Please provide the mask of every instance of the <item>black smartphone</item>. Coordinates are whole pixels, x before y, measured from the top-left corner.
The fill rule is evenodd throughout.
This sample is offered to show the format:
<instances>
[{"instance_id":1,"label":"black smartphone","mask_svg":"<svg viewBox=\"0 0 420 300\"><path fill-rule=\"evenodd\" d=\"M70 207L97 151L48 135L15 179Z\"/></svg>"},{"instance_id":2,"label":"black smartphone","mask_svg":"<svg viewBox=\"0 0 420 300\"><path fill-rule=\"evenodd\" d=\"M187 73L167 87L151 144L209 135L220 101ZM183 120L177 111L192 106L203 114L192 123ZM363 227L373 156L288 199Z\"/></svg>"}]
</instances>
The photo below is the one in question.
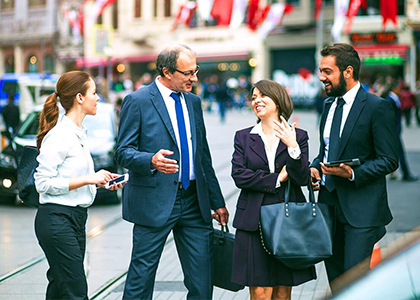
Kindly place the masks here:
<instances>
[{"instance_id":1,"label":"black smartphone","mask_svg":"<svg viewBox=\"0 0 420 300\"><path fill-rule=\"evenodd\" d=\"M337 167L342 163L351 166L360 166L361 164L361 163L358 157L354 159L339 160L337 161L325 162L324 165L328 167Z\"/></svg>"}]
</instances>

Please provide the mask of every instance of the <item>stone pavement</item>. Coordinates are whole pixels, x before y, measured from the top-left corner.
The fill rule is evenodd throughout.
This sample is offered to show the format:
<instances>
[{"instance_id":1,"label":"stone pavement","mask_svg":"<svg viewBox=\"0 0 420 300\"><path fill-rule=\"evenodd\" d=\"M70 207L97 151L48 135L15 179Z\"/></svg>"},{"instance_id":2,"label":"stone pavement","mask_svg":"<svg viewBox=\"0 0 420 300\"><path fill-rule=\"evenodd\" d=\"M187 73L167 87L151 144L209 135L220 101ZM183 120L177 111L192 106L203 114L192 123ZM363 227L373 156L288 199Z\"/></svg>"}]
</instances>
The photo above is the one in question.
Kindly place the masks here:
<instances>
[{"instance_id":1,"label":"stone pavement","mask_svg":"<svg viewBox=\"0 0 420 300\"><path fill-rule=\"evenodd\" d=\"M86 262L86 269L89 286L89 294L91 299L121 299L125 278L125 274L130 260L132 224L120 220L120 209L114 224L90 240L87 245ZM234 215L238 191L233 182L230 175L231 166L230 161L233 150L233 139L235 131L255 124L255 117L251 111L228 111L226 118L226 123L221 125L217 114L205 113L208 137L213 159L213 165L216 171L232 220ZM419 225L418 212L420 208L420 187L419 182L412 182L408 183L399 180L388 181L390 205L394 215L394 220L388 227L388 233L381 242L382 251L386 250L385 246L399 236ZM185 299L186 291L183 284L183 277L172 236L170 236L163 252L157 274L154 299ZM0 298L10 300L26 299L30 300L45 299L43 292L47 284L45 274L48 264L44 261L34 268L0 284ZM293 288L292 299L328 299L329 291L324 267L322 263L316 266L318 279ZM304 111L298 111L290 119L298 122L299 126L308 131L310 138L310 160L314 157L318 150L318 138L317 117L314 112ZM420 174L420 128L404 128L404 140L411 169L416 174ZM248 288L236 293L214 288L214 299L249 299ZM95 207L90 210L89 222L95 222Z\"/></svg>"}]
</instances>

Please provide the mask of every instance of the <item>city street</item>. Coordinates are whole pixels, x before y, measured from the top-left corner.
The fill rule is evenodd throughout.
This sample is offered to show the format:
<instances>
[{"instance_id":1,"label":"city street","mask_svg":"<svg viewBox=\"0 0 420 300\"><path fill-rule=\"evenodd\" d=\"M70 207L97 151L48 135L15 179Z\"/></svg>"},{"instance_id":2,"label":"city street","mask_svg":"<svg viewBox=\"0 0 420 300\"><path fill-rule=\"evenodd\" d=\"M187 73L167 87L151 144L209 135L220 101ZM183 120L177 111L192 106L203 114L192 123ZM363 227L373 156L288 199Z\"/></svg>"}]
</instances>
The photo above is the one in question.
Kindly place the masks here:
<instances>
[{"instance_id":1,"label":"city street","mask_svg":"<svg viewBox=\"0 0 420 300\"><path fill-rule=\"evenodd\" d=\"M36 210L25 206L0 205L0 299L9 300L44 300L47 281L45 274L48 266L34 234L33 225ZM87 226L88 239L85 265L89 288L90 299L121 299L126 273L130 259L132 225L121 219L121 205L97 205L90 208ZM230 176L231 166L230 162L233 150L233 140L235 131L255 124L256 119L253 112L247 110L241 111L227 111L225 124L220 124L218 113L205 113L207 132L215 169L230 213L230 220L233 220L238 192ZM399 180L388 180L389 200L394 219L387 228L388 232L381 242L382 250L393 240L420 225L420 181L410 182ZM182 282L183 277L172 236L170 235L163 253L157 275L155 288L154 299L185 299L186 291ZM329 293L324 264L317 264L318 280L309 282L293 289L292 299L325 299ZM316 111L297 111L292 115L290 122L297 122L298 126L308 131L310 139L310 161L317 154L319 142ZM420 174L420 128L415 126L403 129L403 138L410 167L414 174ZM249 299L248 288L236 293L215 288L214 299Z\"/></svg>"}]
</instances>

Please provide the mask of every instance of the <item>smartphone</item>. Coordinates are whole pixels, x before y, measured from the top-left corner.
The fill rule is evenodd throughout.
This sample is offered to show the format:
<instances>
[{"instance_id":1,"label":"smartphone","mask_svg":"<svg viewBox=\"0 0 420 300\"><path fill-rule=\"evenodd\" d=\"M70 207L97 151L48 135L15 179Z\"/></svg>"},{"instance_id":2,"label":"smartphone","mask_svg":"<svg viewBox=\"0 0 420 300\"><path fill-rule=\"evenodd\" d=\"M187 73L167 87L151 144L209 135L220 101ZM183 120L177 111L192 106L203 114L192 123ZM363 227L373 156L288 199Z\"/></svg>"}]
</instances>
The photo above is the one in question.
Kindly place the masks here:
<instances>
[{"instance_id":1,"label":"smartphone","mask_svg":"<svg viewBox=\"0 0 420 300\"><path fill-rule=\"evenodd\" d=\"M342 163L351 166L360 166L361 164L359 158L354 158L356 159L338 160L340 161L325 162L324 165L328 167L337 167Z\"/></svg>"},{"instance_id":2,"label":"smartphone","mask_svg":"<svg viewBox=\"0 0 420 300\"><path fill-rule=\"evenodd\" d=\"M126 183L129 179L129 175L130 174L126 173L107 182L105 186L106 189L110 189L113 185L115 183L119 184L120 183Z\"/></svg>"}]
</instances>

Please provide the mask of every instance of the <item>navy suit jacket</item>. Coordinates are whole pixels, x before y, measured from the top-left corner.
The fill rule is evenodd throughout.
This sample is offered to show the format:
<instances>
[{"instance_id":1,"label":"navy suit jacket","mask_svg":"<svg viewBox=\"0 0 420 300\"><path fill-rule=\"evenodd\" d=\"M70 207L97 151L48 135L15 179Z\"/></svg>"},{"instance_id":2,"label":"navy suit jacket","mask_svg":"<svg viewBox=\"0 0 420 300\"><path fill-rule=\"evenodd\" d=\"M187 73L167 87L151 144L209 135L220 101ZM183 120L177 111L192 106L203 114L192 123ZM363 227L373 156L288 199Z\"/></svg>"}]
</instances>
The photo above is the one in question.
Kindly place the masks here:
<instances>
[{"instance_id":1,"label":"navy suit jacket","mask_svg":"<svg viewBox=\"0 0 420 300\"><path fill-rule=\"evenodd\" d=\"M382 226L387 224L393 219L388 204L386 182L386 175L398 169L398 139L394 114L390 102L375 95L368 93L361 87L357 94L342 131L338 160L359 158L362 164L353 168L355 176L355 181L351 181L346 178L334 176L339 203L346 218L350 225L358 228ZM317 168L322 175L319 163L323 161L325 145L323 137L327 114L335 98L331 97L326 99L320 125L320 145L319 154L314 160L311 166ZM322 197L322 192L318 201L332 204L329 199Z\"/></svg>"},{"instance_id":2,"label":"navy suit jacket","mask_svg":"<svg viewBox=\"0 0 420 300\"><path fill-rule=\"evenodd\" d=\"M160 227L168 220L175 202L178 186L178 173L166 174L151 170L151 160L154 154L161 149L171 150L175 153L167 158L180 160L180 155L171 121L164 102L155 82L134 92L125 97L121 109L117 148L115 158L120 166L129 169L130 179L124 188L123 199L123 219L141 225L156 227ZM226 206L214 171L207 141L200 98L191 93L183 93L187 105L191 127L194 163L194 169L196 180L198 203L204 221L210 223L212 219L210 211Z\"/></svg>"},{"instance_id":3,"label":"navy suit jacket","mask_svg":"<svg viewBox=\"0 0 420 300\"><path fill-rule=\"evenodd\" d=\"M251 127L236 132L234 144L235 148L232 159L232 176L237 187L241 189L237 204L237 207L233 223L234 227L242 230L253 231L257 230L259 222L261 206L265 197L271 198L270 202L276 202L284 201L285 187L284 183L278 188L276 188L277 179L280 172L285 164L291 183L290 201L295 202L304 202L305 198L303 194L300 186L307 185L309 181L308 142L308 136L306 131L300 129L296 129L297 141L301 150L301 154L300 159L295 160L291 158L287 151L287 147L280 141L276 152L275 163L275 173L270 173L267 157L265 151L264 144L261 138L258 134L250 134ZM276 201L271 200L277 197Z\"/></svg>"}]
</instances>

